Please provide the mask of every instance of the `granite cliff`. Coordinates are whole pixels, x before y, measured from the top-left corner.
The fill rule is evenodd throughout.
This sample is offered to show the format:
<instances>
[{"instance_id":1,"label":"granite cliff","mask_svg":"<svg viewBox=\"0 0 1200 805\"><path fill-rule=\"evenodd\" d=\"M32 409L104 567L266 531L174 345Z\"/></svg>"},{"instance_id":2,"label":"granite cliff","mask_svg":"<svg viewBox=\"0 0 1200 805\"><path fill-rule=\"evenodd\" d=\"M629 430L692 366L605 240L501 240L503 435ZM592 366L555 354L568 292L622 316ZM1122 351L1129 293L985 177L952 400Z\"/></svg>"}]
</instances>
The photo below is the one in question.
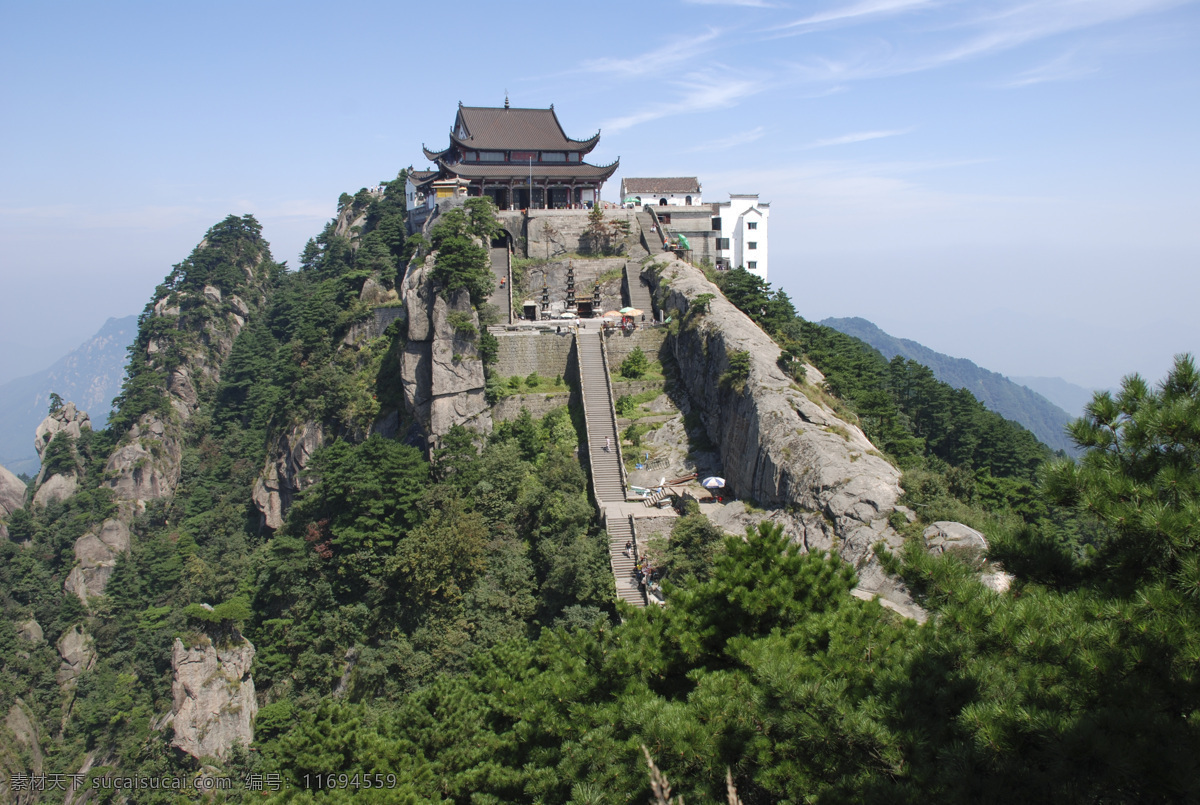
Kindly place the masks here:
<instances>
[{"instance_id":1,"label":"granite cliff","mask_svg":"<svg viewBox=\"0 0 1200 805\"><path fill-rule=\"evenodd\" d=\"M859 572L859 590L875 595L905 614L921 616L902 584L884 573L872 549L877 542L896 550L904 541L888 522L902 493L899 470L886 461L857 426L836 415L821 387L823 377L815 367L807 366L806 382L798 384L776 365L781 351L771 338L723 296L699 269L676 259L643 272L653 287L658 307L678 322L666 345L677 365L692 408L699 413L709 440L718 447L727 480L738 493L775 509L791 535L809 549L835 550ZM730 372L735 355L744 369Z\"/></svg>"}]
</instances>

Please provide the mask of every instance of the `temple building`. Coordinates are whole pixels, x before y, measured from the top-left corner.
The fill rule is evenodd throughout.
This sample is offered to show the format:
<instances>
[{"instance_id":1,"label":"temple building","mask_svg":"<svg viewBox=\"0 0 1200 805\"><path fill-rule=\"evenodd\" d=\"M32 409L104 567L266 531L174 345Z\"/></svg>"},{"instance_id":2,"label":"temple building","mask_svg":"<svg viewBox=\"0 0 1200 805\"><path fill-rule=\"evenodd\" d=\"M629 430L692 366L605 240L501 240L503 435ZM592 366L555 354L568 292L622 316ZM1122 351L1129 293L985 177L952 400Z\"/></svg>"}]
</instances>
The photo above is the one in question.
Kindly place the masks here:
<instances>
[{"instance_id":1,"label":"temple building","mask_svg":"<svg viewBox=\"0 0 1200 805\"><path fill-rule=\"evenodd\" d=\"M642 178L630 177L621 180L621 195L622 203L628 206L639 208L647 205L666 206L690 206L702 204L701 186L697 177L678 177Z\"/></svg>"},{"instance_id":2,"label":"temple building","mask_svg":"<svg viewBox=\"0 0 1200 805\"><path fill-rule=\"evenodd\" d=\"M433 208L439 199L461 196L491 196L499 209L564 209L589 207L599 202L602 185L618 168L619 160L605 166L590 165L583 158L598 145L599 133L581 141L567 137L551 104L549 109L510 108L507 98L503 108L463 106L460 102L447 148L438 152L423 148L426 158L436 166L432 171L409 170L407 188L409 210Z\"/></svg>"}]
</instances>

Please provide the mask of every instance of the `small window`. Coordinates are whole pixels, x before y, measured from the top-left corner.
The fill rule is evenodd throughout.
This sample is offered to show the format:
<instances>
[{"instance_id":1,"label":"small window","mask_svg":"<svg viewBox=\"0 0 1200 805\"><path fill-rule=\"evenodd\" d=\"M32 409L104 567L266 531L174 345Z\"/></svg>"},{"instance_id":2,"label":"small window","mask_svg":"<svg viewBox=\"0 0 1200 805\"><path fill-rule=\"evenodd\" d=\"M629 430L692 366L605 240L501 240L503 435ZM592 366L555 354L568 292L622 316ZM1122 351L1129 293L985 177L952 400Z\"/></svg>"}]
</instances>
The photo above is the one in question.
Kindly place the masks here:
<instances>
[{"instance_id":1,"label":"small window","mask_svg":"<svg viewBox=\"0 0 1200 805\"><path fill-rule=\"evenodd\" d=\"M721 231L721 217L712 217L712 231Z\"/></svg>"},{"instance_id":2,"label":"small window","mask_svg":"<svg viewBox=\"0 0 1200 805\"><path fill-rule=\"evenodd\" d=\"M755 261L748 261L747 265L749 270L753 270L757 268L757 262Z\"/></svg>"},{"instance_id":3,"label":"small window","mask_svg":"<svg viewBox=\"0 0 1200 805\"><path fill-rule=\"evenodd\" d=\"M501 162L505 161L505 152L485 151L479 153L480 161L493 162Z\"/></svg>"},{"instance_id":4,"label":"small window","mask_svg":"<svg viewBox=\"0 0 1200 805\"><path fill-rule=\"evenodd\" d=\"M566 155L561 152L542 152L542 162L566 162Z\"/></svg>"},{"instance_id":5,"label":"small window","mask_svg":"<svg viewBox=\"0 0 1200 805\"><path fill-rule=\"evenodd\" d=\"M757 247L757 242L748 242L747 247L747 248L751 250L755 250Z\"/></svg>"},{"instance_id":6,"label":"small window","mask_svg":"<svg viewBox=\"0 0 1200 805\"><path fill-rule=\"evenodd\" d=\"M757 222L748 222L746 227L750 230L756 230L757 228Z\"/></svg>"},{"instance_id":7,"label":"small window","mask_svg":"<svg viewBox=\"0 0 1200 805\"><path fill-rule=\"evenodd\" d=\"M580 161L580 154L576 152L570 152L568 155L569 162L576 163Z\"/></svg>"},{"instance_id":8,"label":"small window","mask_svg":"<svg viewBox=\"0 0 1200 805\"><path fill-rule=\"evenodd\" d=\"M730 250L730 238L717 238L717 244L716 248L719 250Z\"/></svg>"}]
</instances>

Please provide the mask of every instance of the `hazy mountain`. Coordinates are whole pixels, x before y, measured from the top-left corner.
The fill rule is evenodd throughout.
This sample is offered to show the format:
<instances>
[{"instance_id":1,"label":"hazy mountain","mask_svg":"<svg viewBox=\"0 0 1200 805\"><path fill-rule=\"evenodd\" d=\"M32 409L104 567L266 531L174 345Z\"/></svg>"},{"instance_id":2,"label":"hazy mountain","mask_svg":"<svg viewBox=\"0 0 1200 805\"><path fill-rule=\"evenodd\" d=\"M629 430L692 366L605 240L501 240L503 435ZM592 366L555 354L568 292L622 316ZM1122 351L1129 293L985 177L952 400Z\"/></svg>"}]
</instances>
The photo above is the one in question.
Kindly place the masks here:
<instances>
[{"instance_id":1,"label":"hazy mountain","mask_svg":"<svg viewBox=\"0 0 1200 805\"><path fill-rule=\"evenodd\" d=\"M1042 395L1074 417L1081 416L1085 405L1091 402L1095 390L1082 387L1071 383L1059 377L1013 377L1012 380L1025 386Z\"/></svg>"},{"instance_id":2,"label":"hazy mountain","mask_svg":"<svg viewBox=\"0 0 1200 805\"><path fill-rule=\"evenodd\" d=\"M0 384L0 463L15 473L37 473L38 459L33 445L35 428L47 414L50 392L56 392L66 401L74 401L78 408L88 412L94 427L101 428L107 420L112 400L120 391L127 355L126 350L137 335L137 315L120 318L110 318L93 337L43 371Z\"/></svg>"},{"instance_id":3,"label":"hazy mountain","mask_svg":"<svg viewBox=\"0 0 1200 805\"><path fill-rule=\"evenodd\" d=\"M1074 451L1074 447L1064 433L1064 428L1074 417L1041 394L1002 375L982 368L969 360L945 355L912 340L894 337L863 318L829 318L819 323L865 341L889 359L897 355L914 360L929 367L937 379L956 387L968 389L988 408L1026 427L1052 449Z\"/></svg>"}]
</instances>

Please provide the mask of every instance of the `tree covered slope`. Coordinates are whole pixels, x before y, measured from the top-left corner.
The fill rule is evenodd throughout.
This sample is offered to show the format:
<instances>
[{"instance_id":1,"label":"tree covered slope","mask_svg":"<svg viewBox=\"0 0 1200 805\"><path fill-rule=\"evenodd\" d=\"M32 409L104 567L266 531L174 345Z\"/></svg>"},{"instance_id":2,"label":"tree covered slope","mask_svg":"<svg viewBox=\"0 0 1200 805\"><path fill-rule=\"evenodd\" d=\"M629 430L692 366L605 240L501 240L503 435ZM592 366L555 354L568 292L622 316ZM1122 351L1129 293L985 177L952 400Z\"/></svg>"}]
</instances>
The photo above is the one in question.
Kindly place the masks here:
<instances>
[{"instance_id":1,"label":"tree covered slope","mask_svg":"<svg viewBox=\"0 0 1200 805\"><path fill-rule=\"evenodd\" d=\"M911 340L891 336L866 319L856 318L826 318L821 324L860 339L879 351L889 360L898 355L929 367L937 379L954 387L968 390L988 408L1013 421L1021 423L1054 450L1074 450L1065 430L1073 417L1038 393L999 374L982 368L969 360L945 355Z\"/></svg>"}]
</instances>

